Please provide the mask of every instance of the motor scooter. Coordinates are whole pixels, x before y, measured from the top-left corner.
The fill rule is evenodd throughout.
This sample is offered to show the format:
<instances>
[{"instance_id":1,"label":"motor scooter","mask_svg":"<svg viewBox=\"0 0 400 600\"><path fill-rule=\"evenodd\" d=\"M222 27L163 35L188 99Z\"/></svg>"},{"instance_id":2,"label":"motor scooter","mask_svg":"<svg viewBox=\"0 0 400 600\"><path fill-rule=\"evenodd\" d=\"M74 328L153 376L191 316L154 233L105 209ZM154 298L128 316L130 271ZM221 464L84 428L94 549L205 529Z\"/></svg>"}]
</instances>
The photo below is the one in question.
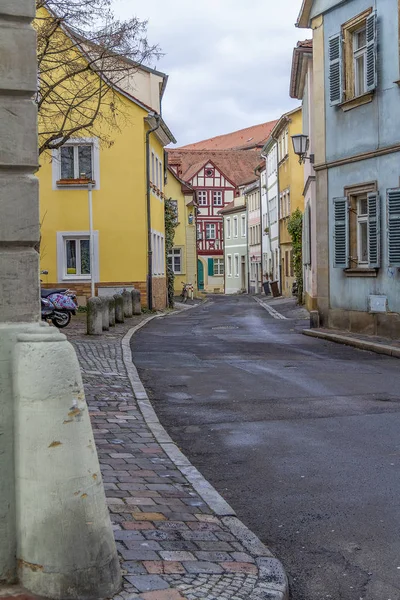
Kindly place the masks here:
<instances>
[{"instance_id":1,"label":"motor scooter","mask_svg":"<svg viewBox=\"0 0 400 600\"><path fill-rule=\"evenodd\" d=\"M64 328L71 322L71 315L75 315L78 307L78 304L75 292L68 289L41 289L41 314L42 320L51 321L57 328Z\"/></svg>"}]
</instances>

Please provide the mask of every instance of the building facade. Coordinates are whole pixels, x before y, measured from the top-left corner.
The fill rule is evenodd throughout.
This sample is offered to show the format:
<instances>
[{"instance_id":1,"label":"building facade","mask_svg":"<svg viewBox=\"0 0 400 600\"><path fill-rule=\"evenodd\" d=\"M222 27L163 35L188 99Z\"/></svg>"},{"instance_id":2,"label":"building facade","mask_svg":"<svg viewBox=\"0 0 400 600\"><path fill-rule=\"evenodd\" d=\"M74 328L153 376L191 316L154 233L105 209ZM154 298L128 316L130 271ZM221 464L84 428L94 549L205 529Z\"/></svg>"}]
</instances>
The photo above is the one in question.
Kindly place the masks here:
<instances>
[{"instance_id":1,"label":"building facade","mask_svg":"<svg viewBox=\"0 0 400 600\"><path fill-rule=\"evenodd\" d=\"M298 158L294 153L291 136L302 132L302 109L300 107L283 115L270 134L277 145L278 163L279 240L280 255L281 293L285 296L291 296L293 285L295 281L293 259L293 250L291 237L288 231L288 222L294 211L298 208L303 214L304 208L303 190L304 186L304 175L303 166L299 164Z\"/></svg>"},{"instance_id":2,"label":"building facade","mask_svg":"<svg viewBox=\"0 0 400 600\"><path fill-rule=\"evenodd\" d=\"M316 217L317 207L315 174L313 161L314 157L314 137L313 120L314 114L313 91L313 60L312 39L298 42L293 54L290 93L290 97L302 100L302 133L308 137L308 157L304 163L304 188L303 192L304 202L303 231L303 251L302 255L303 265L303 279L304 301L307 310L315 310L317 306L317 272L316 268L317 256Z\"/></svg>"},{"instance_id":3,"label":"building facade","mask_svg":"<svg viewBox=\"0 0 400 600\"><path fill-rule=\"evenodd\" d=\"M260 182L258 179L246 186L243 192L245 199L247 209L248 221L248 252L249 288L249 293L253 294L257 294L261 293L263 280L262 265L261 234L261 205Z\"/></svg>"},{"instance_id":4,"label":"building facade","mask_svg":"<svg viewBox=\"0 0 400 600\"><path fill-rule=\"evenodd\" d=\"M246 201L244 196L240 196L235 198L233 202L219 212L223 216L224 228L224 248L225 270L225 283L224 290L225 294L243 293L248 291L248 256L247 233L247 222Z\"/></svg>"},{"instance_id":5,"label":"building facade","mask_svg":"<svg viewBox=\"0 0 400 600\"><path fill-rule=\"evenodd\" d=\"M356 0L320 2L305 0L297 23L301 27L311 27L313 31L314 126L316 186L318 202L317 223L317 305L323 325L360 332L398 337L400 333L400 242L400 190L399 186L400 134L396 124L400 117L398 0Z\"/></svg>"},{"instance_id":6,"label":"building facade","mask_svg":"<svg viewBox=\"0 0 400 600\"><path fill-rule=\"evenodd\" d=\"M265 159L266 167L262 174L261 185L262 234L262 268L264 276L268 276L269 281L277 281L280 290L280 252L279 235L278 170L278 153L276 141L270 137L262 151L262 155Z\"/></svg>"}]
</instances>

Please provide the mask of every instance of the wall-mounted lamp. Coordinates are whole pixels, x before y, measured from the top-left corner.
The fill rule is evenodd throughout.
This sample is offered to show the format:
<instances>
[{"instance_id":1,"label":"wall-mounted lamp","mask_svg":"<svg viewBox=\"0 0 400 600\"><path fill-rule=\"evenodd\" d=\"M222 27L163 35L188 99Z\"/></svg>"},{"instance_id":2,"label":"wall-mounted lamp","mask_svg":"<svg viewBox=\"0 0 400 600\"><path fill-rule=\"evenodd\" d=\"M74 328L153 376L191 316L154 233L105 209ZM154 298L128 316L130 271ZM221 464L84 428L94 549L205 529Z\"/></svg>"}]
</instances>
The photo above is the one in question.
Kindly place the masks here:
<instances>
[{"instance_id":1,"label":"wall-mounted lamp","mask_svg":"<svg viewBox=\"0 0 400 600\"><path fill-rule=\"evenodd\" d=\"M309 147L309 137L303 134L300 134L291 136L293 145L294 153L299 156L299 164L305 163L306 160L309 160L311 164L314 164L314 153L307 156L307 152Z\"/></svg>"}]
</instances>

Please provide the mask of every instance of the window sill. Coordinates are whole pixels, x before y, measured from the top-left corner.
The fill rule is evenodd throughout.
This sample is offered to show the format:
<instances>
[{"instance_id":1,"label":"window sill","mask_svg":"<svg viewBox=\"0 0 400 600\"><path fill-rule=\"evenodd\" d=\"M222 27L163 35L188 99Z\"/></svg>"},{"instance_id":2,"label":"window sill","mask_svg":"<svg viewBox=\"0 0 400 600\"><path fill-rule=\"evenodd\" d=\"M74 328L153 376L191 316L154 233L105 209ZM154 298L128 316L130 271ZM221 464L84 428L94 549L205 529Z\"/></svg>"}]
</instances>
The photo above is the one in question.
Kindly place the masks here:
<instances>
[{"instance_id":1,"label":"window sill","mask_svg":"<svg viewBox=\"0 0 400 600\"><path fill-rule=\"evenodd\" d=\"M378 273L378 269L376 268L351 268L347 269L344 269L344 272L347 277L377 277Z\"/></svg>"},{"instance_id":2,"label":"window sill","mask_svg":"<svg viewBox=\"0 0 400 600\"><path fill-rule=\"evenodd\" d=\"M86 179L61 179L56 182L57 187L87 187L90 182L93 186L97 184L94 180Z\"/></svg>"},{"instance_id":3,"label":"window sill","mask_svg":"<svg viewBox=\"0 0 400 600\"><path fill-rule=\"evenodd\" d=\"M343 112L346 112L352 109L365 104L372 102L373 98L373 92L369 92L362 95L355 97L344 102L339 105Z\"/></svg>"}]
</instances>

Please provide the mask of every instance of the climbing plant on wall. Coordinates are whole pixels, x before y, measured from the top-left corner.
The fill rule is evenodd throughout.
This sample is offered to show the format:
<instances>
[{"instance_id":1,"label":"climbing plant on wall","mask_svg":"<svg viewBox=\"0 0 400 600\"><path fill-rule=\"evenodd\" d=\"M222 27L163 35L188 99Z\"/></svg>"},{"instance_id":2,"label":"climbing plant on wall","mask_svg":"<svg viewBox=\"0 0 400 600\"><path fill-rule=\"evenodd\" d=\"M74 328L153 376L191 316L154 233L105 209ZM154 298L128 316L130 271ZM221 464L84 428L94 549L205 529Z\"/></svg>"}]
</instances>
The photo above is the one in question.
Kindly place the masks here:
<instances>
[{"instance_id":1,"label":"climbing plant on wall","mask_svg":"<svg viewBox=\"0 0 400 600\"><path fill-rule=\"evenodd\" d=\"M297 284L297 295L299 304L303 302L303 277L302 244L302 237L303 215L299 209L296 209L292 214L289 219L287 227L290 237L291 235L293 252L293 268Z\"/></svg>"},{"instance_id":2,"label":"climbing plant on wall","mask_svg":"<svg viewBox=\"0 0 400 600\"><path fill-rule=\"evenodd\" d=\"M168 260L168 256L174 245L175 230L177 226L176 203L170 198L165 200L165 244L166 260L167 286L168 306L173 309L174 305L174 283L175 275L172 266Z\"/></svg>"}]
</instances>

